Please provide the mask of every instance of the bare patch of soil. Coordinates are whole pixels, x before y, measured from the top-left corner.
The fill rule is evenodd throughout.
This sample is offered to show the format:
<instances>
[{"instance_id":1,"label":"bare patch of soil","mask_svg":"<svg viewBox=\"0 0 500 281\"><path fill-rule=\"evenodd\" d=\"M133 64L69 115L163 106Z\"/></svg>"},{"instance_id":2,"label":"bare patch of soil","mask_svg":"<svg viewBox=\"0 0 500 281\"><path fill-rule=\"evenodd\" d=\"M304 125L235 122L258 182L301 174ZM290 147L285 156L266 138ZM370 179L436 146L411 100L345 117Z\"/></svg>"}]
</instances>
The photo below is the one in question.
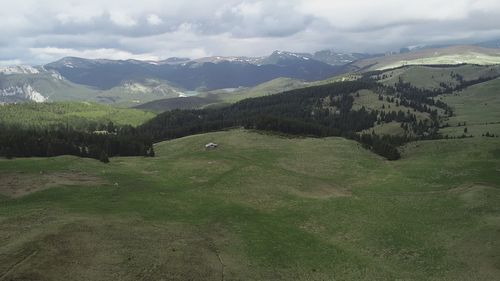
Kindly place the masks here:
<instances>
[{"instance_id":1,"label":"bare patch of soil","mask_svg":"<svg viewBox=\"0 0 500 281\"><path fill-rule=\"evenodd\" d=\"M94 186L107 183L104 180L98 177L79 172L59 172L55 173L32 174L18 173L0 174L0 194L10 197L16 198L24 196L35 192L53 187L64 186Z\"/></svg>"}]
</instances>

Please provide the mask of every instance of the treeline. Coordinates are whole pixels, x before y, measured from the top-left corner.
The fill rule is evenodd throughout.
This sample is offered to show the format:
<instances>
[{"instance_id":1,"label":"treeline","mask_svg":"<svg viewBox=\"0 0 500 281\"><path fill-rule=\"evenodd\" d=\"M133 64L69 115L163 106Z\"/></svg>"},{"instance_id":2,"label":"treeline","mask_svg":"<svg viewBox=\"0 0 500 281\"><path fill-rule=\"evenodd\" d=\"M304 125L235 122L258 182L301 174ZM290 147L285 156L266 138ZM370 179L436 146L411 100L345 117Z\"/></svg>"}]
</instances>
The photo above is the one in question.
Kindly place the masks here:
<instances>
[{"instance_id":1,"label":"treeline","mask_svg":"<svg viewBox=\"0 0 500 281\"><path fill-rule=\"evenodd\" d=\"M406 136L398 136L386 135L380 136L373 133L371 134L366 133L359 135L355 135L353 139L357 140L363 144L363 146L370 149L376 153L385 157L389 160L398 160L401 156L397 148L398 147L411 140L411 139Z\"/></svg>"},{"instance_id":2,"label":"treeline","mask_svg":"<svg viewBox=\"0 0 500 281\"><path fill-rule=\"evenodd\" d=\"M434 97L445 94L450 94L456 91L459 91L474 85L492 80L500 77L498 74L496 75L481 77L471 80L466 80L459 74L452 72L451 77L455 79L458 83L457 85L453 85L442 82L440 84L441 89L433 89L433 90L418 88L408 82L404 82L400 76L397 83L392 87L388 86L384 87L384 91L389 94L394 95L401 99L400 103L406 106L410 106L420 111L427 112L431 110L425 107L425 105L435 106L444 110L448 115L452 116L452 109L445 103L441 101L433 99Z\"/></svg>"},{"instance_id":3,"label":"treeline","mask_svg":"<svg viewBox=\"0 0 500 281\"><path fill-rule=\"evenodd\" d=\"M184 110L178 110L162 113L137 129L143 133L151 135L154 141L161 141L199 133L209 132L234 127L280 132L287 134L322 137L331 136L341 136L361 142L368 148L381 155L393 160L400 158L396 147L399 143L388 137L381 137L374 135L362 138L358 136L357 132L372 128L378 119L379 112L367 110L363 107L357 110L353 110L354 98L351 94L364 89L374 90L379 87L375 82L351 81L289 91L284 93L268 96L244 100L228 107L216 109ZM387 118L404 118L399 115L393 116Z\"/></svg>"},{"instance_id":4,"label":"treeline","mask_svg":"<svg viewBox=\"0 0 500 281\"><path fill-rule=\"evenodd\" d=\"M473 85L493 80L500 77L500 75L496 74L496 75L480 77L476 79L470 80L464 80L463 76L460 75L452 72L451 77L457 80L459 84L454 86L444 83L440 83L440 87L442 87L443 88L442 93L444 94L448 94L453 92L462 90Z\"/></svg>"},{"instance_id":5,"label":"treeline","mask_svg":"<svg viewBox=\"0 0 500 281\"><path fill-rule=\"evenodd\" d=\"M176 138L196 133L213 131L229 127L242 126L248 128L262 128L265 124L274 130L286 133L300 132L301 134L322 136L341 135L346 132L360 130L372 127L376 119L375 115L363 109L356 111L352 110L353 98L350 93L363 89L374 87L374 84L358 82L346 82L289 91L281 94L243 100L228 107L216 109L184 110L175 110L161 114L139 127L141 131L152 135L155 141Z\"/></svg>"},{"instance_id":6,"label":"treeline","mask_svg":"<svg viewBox=\"0 0 500 281\"><path fill-rule=\"evenodd\" d=\"M463 76L451 70L450 77L458 83L455 85L448 83L442 82L439 84L440 88L432 89L427 89L415 87L411 83L403 81L402 77L399 77L398 81L392 86L388 86L380 85L379 92L399 98L399 104L404 106L413 108L418 111L434 114L430 106L433 106L444 110L446 116L453 116L453 110L445 103L439 100L435 100L434 97L445 94L450 94L456 91L462 90L473 85L489 81L500 77L499 73L493 73L489 75L470 80L465 80ZM361 79L363 81L369 82L387 78L387 74L382 71L372 71L364 74ZM440 66L432 66L435 67L456 67L454 66L442 65Z\"/></svg>"},{"instance_id":7,"label":"treeline","mask_svg":"<svg viewBox=\"0 0 500 281\"><path fill-rule=\"evenodd\" d=\"M72 155L97 159L105 163L109 162L108 157L117 156L154 156L154 152L151 138L141 134L131 126L117 127L110 123L104 130L98 131L91 131L87 130L81 131L70 128L51 128L43 129L33 128L29 129L3 125L0 125L0 155L7 158L20 157L49 157L63 155Z\"/></svg>"},{"instance_id":8,"label":"treeline","mask_svg":"<svg viewBox=\"0 0 500 281\"><path fill-rule=\"evenodd\" d=\"M414 108L421 112L431 112L429 106L433 106L438 107L448 112L452 112L452 109L446 104L442 102L437 103L433 98L437 96L446 93L441 89L434 89L432 90L420 88L414 86L408 82L404 82L400 76L398 81L393 87L389 86L385 86L384 89L385 93L395 96L400 99L400 104L406 106Z\"/></svg>"}]
</instances>

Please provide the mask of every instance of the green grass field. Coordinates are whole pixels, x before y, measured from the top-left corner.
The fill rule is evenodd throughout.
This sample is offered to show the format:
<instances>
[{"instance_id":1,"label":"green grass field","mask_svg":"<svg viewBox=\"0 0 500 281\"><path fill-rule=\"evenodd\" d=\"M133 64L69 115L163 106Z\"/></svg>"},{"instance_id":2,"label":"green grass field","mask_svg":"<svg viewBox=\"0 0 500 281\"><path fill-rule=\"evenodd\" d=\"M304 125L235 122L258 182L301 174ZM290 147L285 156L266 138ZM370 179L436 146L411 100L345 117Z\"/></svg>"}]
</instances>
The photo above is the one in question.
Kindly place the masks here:
<instances>
[{"instance_id":1,"label":"green grass field","mask_svg":"<svg viewBox=\"0 0 500 281\"><path fill-rule=\"evenodd\" d=\"M495 134L500 135L500 79L497 79L475 85L453 94L445 95L438 97L443 101L453 107L455 112L453 117L446 121L451 127L445 128L441 130L441 134L447 134L451 136L458 136L463 134L466 127L468 129L466 135L480 136L488 132ZM459 122L462 126L457 126Z\"/></svg>"},{"instance_id":2,"label":"green grass field","mask_svg":"<svg viewBox=\"0 0 500 281\"><path fill-rule=\"evenodd\" d=\"M70 157L0 160L0 280L356 280L497 280L500 275L500 209L500 140L488 138L430 141L411 143L404 147L402 160L389 162L360 147L357 143L340 138L313 139L309 138L292 139L239 130L192 136L158 144L155 158L113 158L108 166L93 160ZM218 149L206 151L203 145L212 140L220 145Z\"/></svg>"},{"instance_id":3,"label":"green grass field","mask_svg":"<svg viewBox=\"0 0 500 281\"><path fill-rule=\"evenodd\" d=\"M387 78L381 80L381 83L392 86L397 83L401 78L404 82L408 82L416 87L426 89L442 89L440 83L444 83L453 86L457 86L460 82L451 76L452 73L461 75L465 81L475 80L484 77L491 77L497 75L500 71L500 67L497 65L490 66L468 65L461 65L453 67L434 67L417 65L388 70L383 73Z\"/></svg>"},{"instance_id":4,"label":"green grass field","mask_svg":"<svg viewBox=\"0 0 500 281\"><path fill-rule=\"evenodd\" d=\"M144 111L135 109L118 108L106 105L84 102L60 102L56 103L29 103L4 105L0 106L0 123L3 124L18 126L27 126L44 127L49 125L64 124L77 127L92 122L105 124L110 121L116 124L137 126L154 117L154 113Z\"/></svg>"}]
</instances>

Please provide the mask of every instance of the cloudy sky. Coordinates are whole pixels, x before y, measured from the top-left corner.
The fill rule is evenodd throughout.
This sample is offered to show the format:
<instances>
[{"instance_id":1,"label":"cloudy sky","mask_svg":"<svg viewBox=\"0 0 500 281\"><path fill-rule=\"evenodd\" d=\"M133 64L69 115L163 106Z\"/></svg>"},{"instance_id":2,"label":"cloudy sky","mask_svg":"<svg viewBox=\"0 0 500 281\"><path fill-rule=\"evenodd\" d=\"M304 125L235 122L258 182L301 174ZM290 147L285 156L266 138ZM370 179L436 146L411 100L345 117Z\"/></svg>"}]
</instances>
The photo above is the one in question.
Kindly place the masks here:
<instances>
[{"instance_id":1,"label":"cloudy sky","mask_svg":"<svg viewBox=\"0 0 500 281\"><path fill-rule=\"evenodd\" d=\"M174 56L194 58L215 55L233 55L256 56L268 54L274 50L309 52L327 48L342 51L377 52L420 44L434 44L452 42L473 42L500 38L500 0L420 0L416 1L396 0L190 0L0 0L0 65L19 64L40 64L56 60L65 56L76 56L90 58L133 59L163 59Z\"/></svg>"}]
</instances>

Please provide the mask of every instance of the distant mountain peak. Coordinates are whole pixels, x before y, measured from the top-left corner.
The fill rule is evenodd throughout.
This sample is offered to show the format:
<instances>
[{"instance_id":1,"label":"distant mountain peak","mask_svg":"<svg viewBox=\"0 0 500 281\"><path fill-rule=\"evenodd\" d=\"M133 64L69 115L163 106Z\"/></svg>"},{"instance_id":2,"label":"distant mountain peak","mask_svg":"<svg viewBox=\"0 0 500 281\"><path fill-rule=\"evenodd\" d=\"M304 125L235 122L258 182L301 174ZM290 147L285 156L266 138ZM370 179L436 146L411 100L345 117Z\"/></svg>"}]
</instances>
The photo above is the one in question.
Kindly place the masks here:
<instances>
[{"instance_id":1,"label":"distant mountain peak","mask_svg":"<svg viewBox=\"0 0 500 281\"><path fill-rule=\"evenodd\" d=\"M270 55L273 56L278 56L286 58L292 58L308 60L312 58L312 55L308 53L297 53L293 52L276 50Z\"/></svg>"},{"instance_id":2,"label":"distant mountain peak","mask_svg":"<svg viewBox=\"0 0 500 281\"><path fill-rule=\"evenodd\" d=\"M314 59L328 64L333 65L339 66L348 64L358 60L375 56L373 55L361 53L344 53L338 52L332 49L327 49L315 52L313 56Z\"/></svg>"}]
</instances>

